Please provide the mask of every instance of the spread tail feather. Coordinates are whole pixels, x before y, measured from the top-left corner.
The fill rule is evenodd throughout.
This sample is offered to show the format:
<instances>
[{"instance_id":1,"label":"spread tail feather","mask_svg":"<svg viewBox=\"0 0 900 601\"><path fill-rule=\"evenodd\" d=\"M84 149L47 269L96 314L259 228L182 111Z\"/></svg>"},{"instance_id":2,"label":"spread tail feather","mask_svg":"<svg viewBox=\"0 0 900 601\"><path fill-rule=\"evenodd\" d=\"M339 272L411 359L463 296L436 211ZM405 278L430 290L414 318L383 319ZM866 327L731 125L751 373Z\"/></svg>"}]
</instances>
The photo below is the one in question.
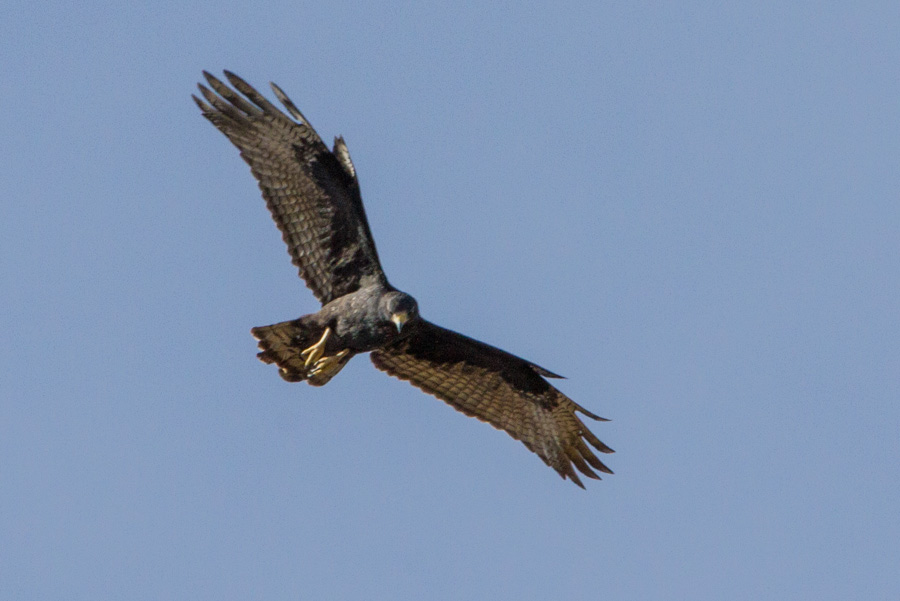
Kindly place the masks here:
<instances>
[{"instance_id":1,"label":"spread tail feather","mask_svg":"<svg viewBox=\"0 0 900 601\"><path fill-rule=\"evenodd\" d=\"M281 378L289 382L307 381L312 386L323 386L353 357L354 353L349 353L339 359L337 364L326 370L315 370L316 365L306 365L306 359L301 352L315 344L322 337L322 327L304 322L304 318L271 325L252 328L251 333L257 340L260 351L256 356L265 363L278 365Z\"/></svg>"},{"instance_id":2,"label":"spread tail feather","mask_svg":"<svg viewBox=\"0 0 900 601\"><path fill-rule=\"evenodd\" d=\"M260 352L256 356L265 363L278 365L280 376L285 380L291 382L299 382L307 379L309 370L305 365L305 361L300 352L315 342L314 334L311 330L304 328L299 319L271 325L252 328L250 333L257 339Z\"/></svg>"}]
</instances>

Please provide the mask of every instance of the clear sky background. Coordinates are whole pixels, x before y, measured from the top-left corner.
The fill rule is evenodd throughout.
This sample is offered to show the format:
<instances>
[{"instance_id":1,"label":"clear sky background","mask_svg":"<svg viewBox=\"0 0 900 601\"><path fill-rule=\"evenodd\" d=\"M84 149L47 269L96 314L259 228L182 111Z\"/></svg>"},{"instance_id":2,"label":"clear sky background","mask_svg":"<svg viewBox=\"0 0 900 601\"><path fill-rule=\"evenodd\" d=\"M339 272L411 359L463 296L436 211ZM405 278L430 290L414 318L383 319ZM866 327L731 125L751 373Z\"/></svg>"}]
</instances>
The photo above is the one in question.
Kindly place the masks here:
<instances>
[{"instance_id":1,"label":"clear sky background","mask_svg":"<svg viewBox=\"0 0 900 601\"><path fill-rule=\"evenodd\" d=\"M0 593L3 599L391 599L692 599L899 599L900 578L900 4L831 2L675 3L291 2L39 2L5 6L0 24ZM277 81L327 139L344 134L357 166L372 230L391 282L415 295L428 319L512 351L569 377L559 387L588 409L613 420L592 429L618 452L607 459L615 474L582 490L561 479L516 441L356 359L324 389L284 383L273 367L258 363L249 329L315 311L317 303L298 279L246 165L189 99L202 71L225 67L260 87Z\"/></svg>"}]
</instances>

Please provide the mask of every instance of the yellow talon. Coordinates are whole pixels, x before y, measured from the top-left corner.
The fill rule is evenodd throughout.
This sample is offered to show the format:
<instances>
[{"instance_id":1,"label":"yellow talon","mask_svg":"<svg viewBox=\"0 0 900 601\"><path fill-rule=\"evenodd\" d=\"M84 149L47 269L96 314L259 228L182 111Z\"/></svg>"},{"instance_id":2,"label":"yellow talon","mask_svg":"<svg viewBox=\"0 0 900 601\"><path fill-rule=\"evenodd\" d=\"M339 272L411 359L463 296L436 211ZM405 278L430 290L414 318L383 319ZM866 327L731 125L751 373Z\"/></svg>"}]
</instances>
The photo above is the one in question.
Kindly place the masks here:
<instances>
[{"instance_id":1,"label":"yellow talon","mask_svg":"<svg viewBox=\"0 0 900 601\"><path fill-rule=\"evenodd\" d=\"M301 352L301 357L305 357L304 366L308 368L315 363L318 362L324 353L325 347L328 339L331 334L330 328L326 328L321 338L317 343L302 351Z\"/></svg>"},{"instance_id":2,"label":"yellow talon","mask_svg":"<svg viewBox=\"0 0 900 601\"><path fill-rule=\"evenodd\" d=\"M319 358L309 372L308 377L309 384L316 386L321 386L328 382L332 378L344 367L345 363L341 360L348 355L350 349L345 349L332 356L327 356Z\"/></svg>"},{"instance_id":3,"label":"yellow talon","mask_svg":"<svg viewBox=\"0 0 900 601\"><path fill-rule=\"evenodd\" d=\"M323 357L317 360L313 368L310 372L311 376L325 375L331 377L337 373L341 367L341 359L349 353L349 349L345 349L334 355Z\"/></svg>"}]
</instances>

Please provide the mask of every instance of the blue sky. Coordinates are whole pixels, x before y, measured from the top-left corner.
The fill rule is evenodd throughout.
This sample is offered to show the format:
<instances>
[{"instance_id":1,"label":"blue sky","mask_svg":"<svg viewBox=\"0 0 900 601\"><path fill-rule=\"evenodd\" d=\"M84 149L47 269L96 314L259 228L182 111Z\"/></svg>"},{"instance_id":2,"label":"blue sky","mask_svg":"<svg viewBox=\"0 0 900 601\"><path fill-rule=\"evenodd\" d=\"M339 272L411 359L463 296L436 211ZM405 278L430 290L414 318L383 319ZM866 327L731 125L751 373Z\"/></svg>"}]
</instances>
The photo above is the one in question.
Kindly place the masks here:
<instances>
[{"instance_id":1,"label":"blue sky","mask_svg":"<svg viewBox=\"0 0 900 601\"><path fill-rule=\"evenodd\" d=\"M0 275L0 593L18 599L782 599L896 599L900 594L900 306L900 4L887 2L645 3L291 3L18 3L0 19ZM379 252L392 283L414 294L428 319L515 352L570 378L559 385L571 398L612 421L592 429L617 452L607 462L617 473L582 490L560 479L516 441L379 372L359 357L324 389L286 383L257 359L249 329L315 311L315 300L298 279L245 164L189 100L202 71L225 67L260 87L276 80L327 139L342 133L352 152Z\"/></svg>"}]
</instances>

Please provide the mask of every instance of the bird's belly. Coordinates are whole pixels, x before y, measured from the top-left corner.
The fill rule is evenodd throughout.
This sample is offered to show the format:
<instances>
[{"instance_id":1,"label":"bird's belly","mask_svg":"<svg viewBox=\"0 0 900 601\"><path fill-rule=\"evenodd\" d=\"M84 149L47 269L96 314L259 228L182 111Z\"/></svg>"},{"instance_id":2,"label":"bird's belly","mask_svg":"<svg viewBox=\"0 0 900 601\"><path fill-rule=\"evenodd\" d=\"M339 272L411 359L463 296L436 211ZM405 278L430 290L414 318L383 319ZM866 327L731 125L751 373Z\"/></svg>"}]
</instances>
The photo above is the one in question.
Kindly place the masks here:
<instances>
[{"instance_id":1,"label":"bird's belly","mask_svg":"<svg viewBox=\"0 0 900 601\"><path fill-rule=\"evenodd\" d=\"M359 353L371 351L382 347L391 342L396 336L396 330L393 324L373 326L368 324L348 323L343 323L339 321L335 332L342 343L343 348L347 348Z\"/></svg>"}]
</instances>

